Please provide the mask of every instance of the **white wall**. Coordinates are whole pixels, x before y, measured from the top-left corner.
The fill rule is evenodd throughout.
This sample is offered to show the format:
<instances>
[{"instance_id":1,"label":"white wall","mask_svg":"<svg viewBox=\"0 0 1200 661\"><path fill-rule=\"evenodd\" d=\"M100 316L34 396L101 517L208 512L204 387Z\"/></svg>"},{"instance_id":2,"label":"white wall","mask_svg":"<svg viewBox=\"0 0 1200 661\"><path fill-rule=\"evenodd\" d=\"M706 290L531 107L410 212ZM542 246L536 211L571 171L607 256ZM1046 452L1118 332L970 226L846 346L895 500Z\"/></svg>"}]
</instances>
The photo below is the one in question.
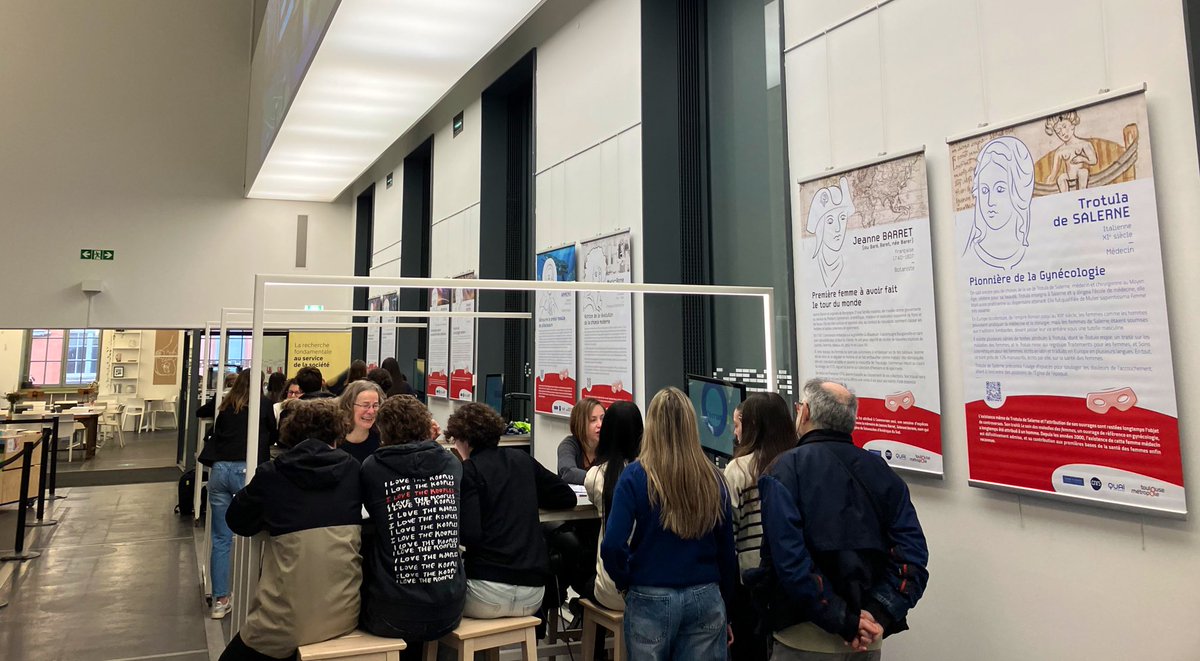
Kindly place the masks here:
<instances>
[{"instance_id":1,"label":"white wall","mask_svg":"<svg viewBox=\"0 0 1200 661\"><path fill-rule=\"evenodd\" d=\"M250 306L255 272L352 273L352 211L348 200L328 205L243 199L252 7L247 3L174 0L118 0L102 3L73 3L68 12L61 3L21 0L8 4L0 30L7 65L0 68L0 85L7 101L0 105L0 172L2 246L0 302L6 327L124 327L195 326L217 315L221 306ZM331 308L349 306L350 289L294 290L271 296L270 305L321 303ZM309 215L308 269L294 268L296 216ZM107 291L96 296L90 309L78 286L83 279L102 279ZM81 261L82 248L114 249L115 262Z\"/></svg>"},{"instance_id":2,"label":"white wall","mask_svg":"<svg viewBox=\"0 0 1200 661\"><path fill-rule=\"evenodd\" d=\"M642 216L642 188L640 3L636 0L596 0L538 48L536 80L536 125L535 232L537 251L626 228L631 229L634 280L642 281L644 249L641 238ZM553 470L557 466L556 447L570 429L566 418L537 414L533 423L535 458ZM643 308L640 298L634 298L634 390L637 402L645 408Z\"/></svg>"},{"instance_id":3,"label":"white wall","mask_svg":"<svg viewBox=\"0 0 1200 661\"><path fill-rule=\"evenodd\" d=\"M0 330L0 393L7 393L19 389L22 372L22 368L25 332L18 330Z\"/></svg>"},{"instance_id":4,"label":"white wall","mask_svg":"<svg viewBox=\"0 0 1200 661\"><path fill-rule=\"evenodd\" d=\"M898 0L791 52L785 59L790 142L790 179L874 157L880 151L927 145L938 313L946 481L908 480L931 547L930 587L909 620L913 630L886 642L886 657L891 660L1196 659L1200 641L1194 622L1200 618L1200 526L1191 521L1171 521L968 488L958 323L949 164L945 137L1092 96L1102 87L1116 89L1146 82L1174 356L1185 480L1195 493L1200 487L1199 439L1185 405L1200 394L1200 348L1187 340L1200 316L1200 298L1190 292L1200 273L1193 254L1200 241L1200 227L1192 220L1200 202L1195 132L1181 4L1175 0L1132 2L1005 0ZM785 48L874 2L834 0L787 0Z\"/></svg>"}]
</instances>

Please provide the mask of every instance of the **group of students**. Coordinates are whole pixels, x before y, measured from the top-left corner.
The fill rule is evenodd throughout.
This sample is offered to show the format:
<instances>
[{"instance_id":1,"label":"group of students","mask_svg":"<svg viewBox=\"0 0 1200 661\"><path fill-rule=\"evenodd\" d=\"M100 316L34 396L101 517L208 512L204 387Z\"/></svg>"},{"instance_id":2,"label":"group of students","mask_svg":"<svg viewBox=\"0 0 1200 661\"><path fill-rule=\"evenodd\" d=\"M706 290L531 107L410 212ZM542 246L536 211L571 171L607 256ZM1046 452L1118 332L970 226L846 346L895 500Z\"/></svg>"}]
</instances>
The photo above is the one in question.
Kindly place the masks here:
<instances>
[{"instance_id":1,"label":"group of students","mask_svg":"<svg viewBox=\"0 0 1200 661\"><path fill-rule=\"evenodd\" d=\"M808 441L839 441L855 450L848 437L824 435L806 408L794 427L788 403L775 393L752 394L735 413L736 455L722 475L700 449L695 409L683 391L669 387L655 394L643 418L636 404L618 401L607 408L588 398L576 404L570 435L559 448L559 475L545 469L526 451L498 447L507 424L490 407L472 402L455 409L444 430L462 462L435 441L440 431L425 406L413 397L390 397L370 381L353 381L336 400L301 385L300 401L285 406L276 438L283 453L261 466L244 489L245 452L218 451L210 487L214 533L213 576L214 616L228 608L228 559L218 565L218 527L248 536L268 531L260 581L246 622L221 659L289 658L298 646L332 638L359 627L377 635L404 638L412 651L454 629L462 617L485 618L530 615L561 600L548 552L563 531L546 531L537 510L574 508L577 499L568 482L582 482L601 518L593 531L585 523L565 532L593 552L563 563L577 592L605 607L624 611L627 659L766 659L801 659L834 657L784 656L814 640L877 657L878 639L885 629L867 610L870 606L895 632L920 591L909 588L905 604L843 600L822 583L823 572L843 584L836 562L859 549L820 548L813 556L795 556L797 535L802 549L809 530L788 500L805 488L773 472L785 454ZM222 417L244 416L250 378L243 372L222 404L213 435L223 429ZM874 566L863 568L867 583L887 581ZM275 419L269 408L260 423L270 436Z\"/></svg>"}]
</instances>

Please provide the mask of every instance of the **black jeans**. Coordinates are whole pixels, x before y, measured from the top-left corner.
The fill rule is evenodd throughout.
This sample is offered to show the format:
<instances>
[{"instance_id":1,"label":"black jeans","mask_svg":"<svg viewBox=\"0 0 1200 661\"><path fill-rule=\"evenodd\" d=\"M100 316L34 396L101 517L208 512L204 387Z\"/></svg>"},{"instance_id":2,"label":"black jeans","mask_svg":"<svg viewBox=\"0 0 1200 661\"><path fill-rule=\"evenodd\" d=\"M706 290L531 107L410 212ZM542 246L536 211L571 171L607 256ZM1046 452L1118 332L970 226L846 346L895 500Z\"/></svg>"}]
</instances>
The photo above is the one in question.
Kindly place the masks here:
<instances>
[{"instance_id":1,"label":"black jeans","mask_svg":"<svg viewBox=\"0 0 1200 661\"><path fill-rule=\"evenodd\" d=\"M729 651L731 661L767 661L770 655L770 635L764 631L760 631L760 619L752 599L749 588L739 583L736 588L729 618L734 637L734 642Z\"/></svg>"},{"instance_id":2,"label":"black jeans","mask_svg":"<svg viewBox=\"0 0 1200 661\"><path fill-rule=\"evenodd\" d=\"M219 658L219 661L281 661L276 657L272 657L261 653L253 649L243 642L238 632L230 642ZM298 657L297 653L294 653L285 659L294 661Z\"/></svg>"}]
</instances>

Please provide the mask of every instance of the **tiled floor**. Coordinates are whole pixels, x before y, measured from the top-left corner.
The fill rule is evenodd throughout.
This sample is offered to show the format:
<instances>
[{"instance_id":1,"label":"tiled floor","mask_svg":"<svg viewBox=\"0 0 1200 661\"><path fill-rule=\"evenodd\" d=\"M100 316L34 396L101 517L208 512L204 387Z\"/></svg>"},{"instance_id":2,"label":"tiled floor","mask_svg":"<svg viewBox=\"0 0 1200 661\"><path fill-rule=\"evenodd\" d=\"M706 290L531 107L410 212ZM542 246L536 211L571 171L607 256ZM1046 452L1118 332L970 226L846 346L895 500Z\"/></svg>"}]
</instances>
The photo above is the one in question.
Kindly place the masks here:
<instances>
[{"instance_id":1,"label":"tiled floor","mask_svg":"<svg viewBox=\"0 0 1200 661\"><path fill-rule=\"evenodd\" d=\"M0 611L0 659L31 661L69 659L106 661L149 657L187 661L207 659L204 619L190 522L175 515L176 485L169 483L77 488L67 490L68 499L57 501L48 515L59 520L58 526L39 529L30 539L30 547L44 550L41 557L21 564L4 595L11 603ZM15 510L11 507L0 510L0 547L10 548L15 524Z\"/></svg>"}]
</instances>

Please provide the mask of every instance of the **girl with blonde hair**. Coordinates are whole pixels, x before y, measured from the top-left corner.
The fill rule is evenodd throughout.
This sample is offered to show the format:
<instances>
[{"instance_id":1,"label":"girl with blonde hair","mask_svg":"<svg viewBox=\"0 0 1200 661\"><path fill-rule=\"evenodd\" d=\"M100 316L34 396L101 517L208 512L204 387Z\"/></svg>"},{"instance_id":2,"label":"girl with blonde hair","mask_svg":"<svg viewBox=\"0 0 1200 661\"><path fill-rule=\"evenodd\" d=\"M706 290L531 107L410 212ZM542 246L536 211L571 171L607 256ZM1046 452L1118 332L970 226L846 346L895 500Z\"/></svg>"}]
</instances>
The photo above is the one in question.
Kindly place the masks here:
<instances>
[{"instance_id":1,"label":"girl with blonde hair","mask_svg":"<svg viewBox=\"0 0 1200 661\"><path fill-rule=\"evenodd\" d=\"M700 445L696 413L689 399L678 388L660 390L648 406L640 456L626 467L617 481L600 551L604 567L618 588L626 591L624 627L628 659L724 659L732 637L727 624L727 606L733 598L738 569L733 537L730 499L721 476L704 455Z\"/></svg>"}]
</instances>

